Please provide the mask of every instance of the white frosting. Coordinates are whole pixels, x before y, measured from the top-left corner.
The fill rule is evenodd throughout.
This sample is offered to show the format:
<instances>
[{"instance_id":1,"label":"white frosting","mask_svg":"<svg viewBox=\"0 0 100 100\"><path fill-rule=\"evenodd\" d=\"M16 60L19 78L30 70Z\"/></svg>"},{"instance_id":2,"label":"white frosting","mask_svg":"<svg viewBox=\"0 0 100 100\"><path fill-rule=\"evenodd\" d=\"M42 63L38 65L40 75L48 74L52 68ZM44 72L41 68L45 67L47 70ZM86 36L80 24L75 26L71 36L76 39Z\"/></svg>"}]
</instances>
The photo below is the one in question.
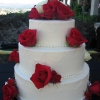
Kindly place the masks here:
<instances>
[{"instance_id":1,"label":"white frosting","mask_svg":"<svg viewBox=\"0 0 100 100\"><path fill-rule=\"evenodd\" d=\"M89 75L89 68L87 64L85 63L84 62L85 48L85 44L81 45L81 46L76 48L68 47L66 45L66 36L68 36L70 31L70 29L75 27L75 21L72 19L66 21L64 20L36 20L30 19L29 22L29 29L37 29L37 42L36 46L32 47L26 47L22 46L19 42L19 53L20 63L15 65L14 69L15 73L15 78L16 82L19 92L19 99L22 100L67 100L83 100L84 96L84 92L85 92L87 87ZM32 81L30 81L31 74L32 75L35 71L35 65L38 63L45 65L50 66L52 70L54 70L59 74L62 76L61 83L55 84L50 83L43 88L41 89L37 89Z\"/></svg>"},{"instance_id":2,"label":"white frosting","mask_svg":"<svg viewBox=\"0 0 100 100\"><path fill-rule=\"evenodd\" d=\"M88 82L89 74L89 68L87 64L85 63L84 69L82 73L79 75L75 77L67 79L60 81L62 82L58 84L54 84L50 83L43 88L39 89L36 88L33 82L30 81L30 77L21 72L21 70L19 68L19 64L16 64L15 69L15 78L17 83L16 83L19 90L19 98L22 100L64 100L62 99L66 100L68 98L70 100L82 100L84 97L84 93L86 90Z\"/></svg>"},{"instance_id":3,"label":"white frosting","mask_svg":"<svg viewBox=\"0 0 100 100\"><path fill-rule=\"evenodd\" d=\"M35 71L35 66L37 63L41 63L40 64L49 66L54 70L61 75L62 75L63 78L70 77L74 76L79 73L83 70L84 62L85 47L86 46L82 45L78 48L64 47L49 48L45 47L25 47L20 44L19 45L19 52L20 62L19 67L20 65L20 70L29 76L31 76Z\"/></svg>"},{"instance_id":4,"label":"white frosting","mask_svg":"<svg viewBox=\"0 0 100 100\"><path fill-rule=\"evenodd\" d=\"M37 46L53 47L66 46L66 36L68 36L70 29L75 27L75 21L74 19L66 20L68 21L62 20L36 20L30 19L29 22L29 29L37 29Z\"/></svg>"}]
</instances>

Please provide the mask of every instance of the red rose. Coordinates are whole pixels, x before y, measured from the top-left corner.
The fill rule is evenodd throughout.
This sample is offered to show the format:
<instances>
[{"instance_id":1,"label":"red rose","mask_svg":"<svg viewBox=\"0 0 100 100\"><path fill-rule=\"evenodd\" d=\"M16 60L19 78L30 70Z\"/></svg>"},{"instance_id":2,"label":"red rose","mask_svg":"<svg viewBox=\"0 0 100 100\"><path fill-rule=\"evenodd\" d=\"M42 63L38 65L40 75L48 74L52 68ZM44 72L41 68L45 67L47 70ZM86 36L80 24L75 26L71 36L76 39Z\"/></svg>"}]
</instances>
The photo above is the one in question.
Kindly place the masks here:
<instances>
[{"instance_id":1,"label":"red rose","mask_svg":"<svg viewBox=\"0 0 100 100\"><path fill-rule=\"evenodd\" d=\"M63 4L57 0L49 0L46 5L45 3L43 6L44 13L44 17L48 19L56 19L54 18L61 19L67 19L71 18L74 14L74 12L67 6Z\"/></svg>"},{"instance_id":2,"label":"red rose","mask_svg":"<svg viewBox=\"0 0 100 100\"><path fill-rule=\"evenodd\" d=\"M30 14L29 13L29 18L42 19L56 19L54 18L62 20L64 19L68 19L72 17L73 15L74 17L74 12L68 7L70 6L65 5L59 1L57 0L48 0L48 2L42 6L41 10L43 10L43 12L41 13L38 12L38 7L36 10L35 5L33 9L32 7Z\"/></svg>"},{"instance_id":3,"label":"red rose","mask_svg":"<svg viewBox=\"0 0 100 100\"><path fill-rule=\"evenodd\" d=\"M48 3L43 5L44 15L43 17L47 19L54 19L55 17L56 7L55 2L48 2Z\"/></svg>"},{"instance_id":4,"label":"red rose","mask_svg":"<svg viewBox=\"0 0 100 100\"><path fill-rule=\"evenodd\" d=\"M69 7L58 1L56 1L57 3L57 11L56 16L57 18L62 20L63 19L67 19L71 18L74 14L74 13Z\"/></svg>"},{"instance_id":5,"label":"red rose","mask_svg":"<svg viewBox=\"0 0 100 100\"><path fill-rule=\"evenodd\" d=\"M18 92L18 91L15 85L15 81L12 79L8 79L8 80L6 84L6 86L5 84L2 88L4 95L3 96L3 100L12 100L17 96Z\"/></svg>"},{"instance_id":6,"label":"red rose","mask_svg":"<svg viewBox=\"0 0 100 100\"><path fill-rule=\"evenodd\" d=\"M13 50L8 59L8 61L13 61L17 63L19 63L19 54L16 49L14 50Z\"/></svg>"},{"instance_id":7,"label":"red rose","mask_svg":"<svg viewBox=\"0 0 100 100\"><path fill-rule=\"evenodd\" d=\"M9 80L8 78L8 84L11 85L15 85L15 83L14 79L10 78Z\"/></svg>"},{"instance_id":8,"label":"red rose","mask_svg":"<svg viewBox=\"0 0 100 100\"><path fill-rule=\"evenodd\" d=\"M82 34L75 28L72 28L68 37L66 37L66 40L71 47L78 46L79 46L83 43L87 42L87 40L83 38Z\"/></svg>"},{"instance_id":9,"label":"red rose","mask_svg":"<svg viewBox=\"0 0 100 100\"><path fill-rule=\"evenodd\" d=\"M100 83L97 81L96 81L91 85L89 86L89 90L92 94L96 94L99 95L100 93Z\"/></svg>"},{"instance_id":10,"label":"red rose","mask_svg":"<svg viewBox=\"0 0 100 100\"><path fill-rule=\"evenodd\" d=\"M3 86L3 94L4 92L3 100L13 100L14 97L16 97L18 92L15 86L13 85L12 85L7 84Z\"/></svg>"},{"instance_id":11,"label":"red rose","mask_svg":"<svg viewBox=\"0 0 100 100\"><path fill-rule=\"evenodd\" d=\"M36 19L40 19L41 17L39 13L38 12L35 7L33 8L32 8L28 17L31 19L33 18Z\"/></svg>"},{"instance_id":12,"label":"red rose","mask_svg":"<svg viewBox=\"0 0 100 100\"><path fill-rule=\"evenodd\" d=\"M50 82L54 83L58 83L62 81L60 81L61 79L61 75L57 74L57 72L53 70L51 73L52 73L51 79Z\"/></svg>"},{"instance_id":13,"label":"red rose","mask_svg":"<svg viewBox=\"0 0 100 100\"><path fill-rule=\"evenodd\" d=\"M91 92L85 92L85 99L87 100L91 100L92 99L91 96L92 96Z\"/></svg>"},{"instance_id":14,"label":"red rose","mask_svg":"<svg viewBox=\"0 0 100 100\"><path fill-rule=\"evenodd\" d=\"M35 72L31 77L30 79L35 85L38 89L43 87L48 84L51 78L51 71L49 66L38 64L36 64L36 67Z\"/></svg>"},{"instance_id":15,"label":"red rose","mask_svg":"<svg viewBox=\"0 0 100 100\"><path fill-rule=\"evenodd\" d=\"M19 35L18 39L21 45L22 44L24 46L34 46L36 43L36 30L27 29L25 30L24 30L22 34Z\"/></svg>"}]
</instances>

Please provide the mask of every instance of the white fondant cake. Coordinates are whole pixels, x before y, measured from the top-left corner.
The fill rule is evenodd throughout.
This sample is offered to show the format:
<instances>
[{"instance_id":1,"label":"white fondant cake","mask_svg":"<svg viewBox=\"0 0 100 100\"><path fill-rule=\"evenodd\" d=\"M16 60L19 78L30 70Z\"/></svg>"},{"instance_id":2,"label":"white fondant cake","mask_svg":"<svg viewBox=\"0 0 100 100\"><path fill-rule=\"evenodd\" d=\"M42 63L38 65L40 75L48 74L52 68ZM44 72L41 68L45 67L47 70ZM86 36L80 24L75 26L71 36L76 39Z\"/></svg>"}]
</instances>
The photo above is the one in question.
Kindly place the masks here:
<instances>
[{"instance_id":1,"label":"white fondant cake","mask_svg":"<svg viewBox=\"0 0 100 100\"><path fill-rule=\"evenodd\" d=\"M75 21L72 19L71 19L67 21L55 20L57 21L51 20L29 20L29 29L37 29L37 33L38 33L37 37L38 39L36 46L32 47L26 47L22 46L19 42L19 53L20 63L16 65L14 69L15 71L15 78L16 82L19 92L18 98L21 100L83 100L84 98L84 93L86 90L88 82L89 74L89 68L87 64L85 63L84 62L85 48L85 44L82 44L81 46L74 48L66 46L66 41L65 37L69 34L71 28L75 27ZM40 89L37 89L33 82L30 79L30 78L35 71L35 65L38 63L52 67L50 68L57 71L56 72L62 76L61 81L61 83L57 83L57 84L50 83L44 87Z\"/></svg>"},{"instance_id":2,"label":"white fondant cake","mask_svg":"<svg viewBox=\"0 0 100 100\"><path fill-rule=\"evenodd\" d=\"M65 37L68 36L69 33L72 27L73 29L75 26L75 20L73 19L67 20L69 21L59 20L36 20L30 19L29 22L29 29L38 29L37 32L38 33L37 36L37 44L35 45L39 46L52 47L57 47L66 46L66 41Z\"/></svg>"}]
</instances>

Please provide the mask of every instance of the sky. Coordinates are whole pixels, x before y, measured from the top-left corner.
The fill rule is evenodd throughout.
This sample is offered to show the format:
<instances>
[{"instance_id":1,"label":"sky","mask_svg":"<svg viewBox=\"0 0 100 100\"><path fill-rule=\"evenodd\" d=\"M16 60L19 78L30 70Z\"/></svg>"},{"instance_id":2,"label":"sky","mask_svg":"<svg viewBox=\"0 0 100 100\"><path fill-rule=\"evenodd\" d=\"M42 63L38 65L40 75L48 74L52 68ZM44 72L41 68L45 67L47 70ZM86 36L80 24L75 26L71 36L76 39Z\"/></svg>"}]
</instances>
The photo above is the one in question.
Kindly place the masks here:
<instances>
[{"instance_id":1,"label":"sky","mask_svg":"<svg viewBox=\"0 0 100 100\"><path fill-rule=\"evenodd\" d=\"M26 4L36 4L44 0L0 0L1 4L2 3L10 4L13 3Z\"/></svg>"}]
</instances>

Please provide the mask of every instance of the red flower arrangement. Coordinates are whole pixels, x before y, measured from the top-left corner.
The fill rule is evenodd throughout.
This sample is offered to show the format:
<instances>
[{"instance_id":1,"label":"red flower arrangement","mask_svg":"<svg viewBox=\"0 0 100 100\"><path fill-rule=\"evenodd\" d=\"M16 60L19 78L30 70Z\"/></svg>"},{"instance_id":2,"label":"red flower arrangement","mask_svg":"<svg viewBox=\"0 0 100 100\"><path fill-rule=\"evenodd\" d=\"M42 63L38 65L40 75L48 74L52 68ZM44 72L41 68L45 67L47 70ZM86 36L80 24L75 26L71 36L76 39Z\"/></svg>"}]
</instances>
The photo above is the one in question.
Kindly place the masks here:
<instances>
[{"instance_id":1,"label":"red flower arrangement","mask_svg":"<svg viewBox=\"0 0 100 100\"><path fill-rule=\"evenodd\" d=\"M29 46L27 47L31 46L34 46L35 45L37 40L36 39L36 30L27 29L23 31L18 37L18 39L21 45L22 44L24 46Z\"/></svg>"},{"instance_id":2,"label":"red flower arrangement","mask_svg":"<svg viewBox=\"0 0 100 100\"><path fill-rule=\"evenodd\" d=\"M83 38L82 34L75 28L72 28L70 32L69 36L66 37L66 40L69 46L73 47L77 47L86 42L89 42L87 40Z\"/></svg>"},{"instance_id":3,"label":"red flower arrangement","mask_svg":"<svg viewBox=\"0 0 100 100\"><path fill-rule=\"evenodd\" d=\"M30 80L35 84L35 85L38 89L42 88L48 84L49 82L56 83L60 82L61 76L62 75L57 74L56 71L52 70L54 71L51 71L50 67L45 65L37 64L36 65L35 73L31 76Z\"/></svg>"},{"instance_id":4,"label":"red flower arrangement","mask_svg":"<svg viewBox=\"0 0 100 100\"><path fill-rule=\"evenodd\" d=\"M4 85L2 89L4 94L3 96L3 100L15 100L13 99L17 96L18 92L17 88L16 88L14 79L11 78L9 79L8 80L5 85Z\"/></svg>"},{"instance_id":5,"label":"red flower arrangement","mask_svg":"<svg viewBox=\"0 0 100 100\"><path fill-rule=\"evenodd\" d=\"M88 87L88 91L85 92L85 99L88 100L92 100L92 96L95 95L100 96L100 85L99 81L96 81Z\"/></svg>"},{"instance_id":6,"label":"red flower arrangement","mask_svg":"<svg viewBox=\"0 0 100 100\"><path fill-rule=\"evenodd\" d=\"M43 12L41 14L38 10L38 8L37 10L34 5L34 8L31 9L29 16L30 19L34 18L35 19L54 19L67 20L73 16L74 16L74 12L66 5L57 0L48 0L48 2L46 4L42 5L42 6L41 8Z\"/></svg>"},{"instance_id":7,"label":"red flower arrangement","mask_svg":"<svg viewBox=\"0 0 100 100\"><path fill-rule=\"evenodd\" d=\"M19 63L19 54L16 49L12 51L8 59L8 61L13 61L17 63Z\"/></svg>"}]
</instances>

